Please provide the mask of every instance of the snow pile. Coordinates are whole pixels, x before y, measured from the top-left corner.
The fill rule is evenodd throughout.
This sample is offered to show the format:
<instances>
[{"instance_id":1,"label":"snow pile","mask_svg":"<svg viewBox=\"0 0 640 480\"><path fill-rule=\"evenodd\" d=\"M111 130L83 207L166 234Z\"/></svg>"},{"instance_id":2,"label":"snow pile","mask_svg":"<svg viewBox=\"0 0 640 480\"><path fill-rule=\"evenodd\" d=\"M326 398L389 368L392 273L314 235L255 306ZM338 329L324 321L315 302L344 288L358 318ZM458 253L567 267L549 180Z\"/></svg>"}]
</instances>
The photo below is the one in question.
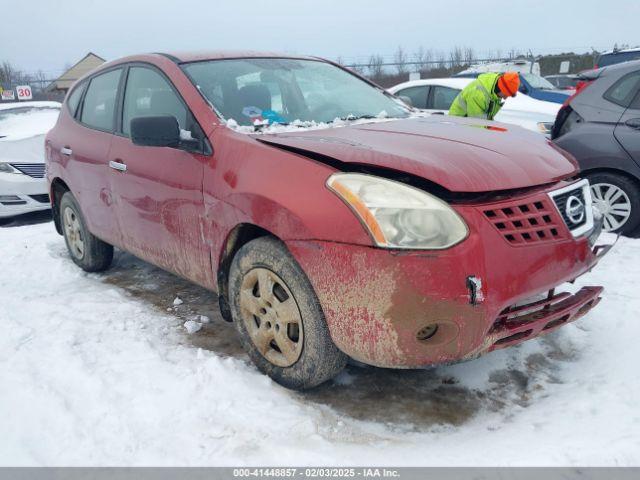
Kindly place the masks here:
<instances>
[{"instance_id":1,"label":"snow pile","mask_svg":"<svg viewBox=\"0 0 640 480\"><path fill-rule=\"evenodd\" d=\"M287 392L258 372L241 353L230 357L202 347L202 341L234 330L217 316L192 335L185 334L184 320L165 311L168 296L156 305L109 280L135 270L134 282L165 282L172 295L176 278L159 275L153 268L119 252L112 271L101 274L83 274L68 257L64 243L50 224L0 229L0 377L3 383L0 398L0 465L370 465L637 465L640 461L640 387L637 370L637 342L640 332L637 274L640 263L640 241L623 239L593 272L578 280L576 287L603 284L607 289L602 303L586 317L546 337L466 363L422 371L398 371L350 367L334 381L310 393ZM185 309L193 297L181 291ZM203 318L189 320L204 325ZM237 342L231 334L225 341Z\"/></svg>"},{"instance_id":2,"label":"snow pile","mask_svg":"<svg viewBox=\"0 0 640 480\"><path fill-rule=\"evenodd\" d=\"M0 102L0 113L4 110L9 110L29 108L52 108L57 109L61 108L61 103L54 101L21 101L19 102Z\"/></svg>"}]
</instances>

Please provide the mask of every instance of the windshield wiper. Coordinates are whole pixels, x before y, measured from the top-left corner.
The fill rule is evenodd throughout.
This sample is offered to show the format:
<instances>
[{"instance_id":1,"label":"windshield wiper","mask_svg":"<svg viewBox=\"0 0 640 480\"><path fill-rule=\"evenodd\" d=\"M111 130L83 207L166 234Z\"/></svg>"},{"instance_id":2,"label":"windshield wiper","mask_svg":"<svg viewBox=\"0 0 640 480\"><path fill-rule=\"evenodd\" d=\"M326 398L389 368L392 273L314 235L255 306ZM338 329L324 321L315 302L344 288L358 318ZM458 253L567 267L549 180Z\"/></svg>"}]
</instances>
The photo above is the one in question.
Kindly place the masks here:
<instances>
[{"instance_id":1,"label":"windshield wiper","mask_svg":"<svg viewBox=\"0 0 640 480\"><path fill-rule=\"evenodd\" d=\"M344 117L340 117L341 120L348 121L352 121L364 119L374 119L378 118L378 116L369 114L365 114L363 115L357 115L359 116L353 115L348 115Z\"/></svg>"}]
</instances>

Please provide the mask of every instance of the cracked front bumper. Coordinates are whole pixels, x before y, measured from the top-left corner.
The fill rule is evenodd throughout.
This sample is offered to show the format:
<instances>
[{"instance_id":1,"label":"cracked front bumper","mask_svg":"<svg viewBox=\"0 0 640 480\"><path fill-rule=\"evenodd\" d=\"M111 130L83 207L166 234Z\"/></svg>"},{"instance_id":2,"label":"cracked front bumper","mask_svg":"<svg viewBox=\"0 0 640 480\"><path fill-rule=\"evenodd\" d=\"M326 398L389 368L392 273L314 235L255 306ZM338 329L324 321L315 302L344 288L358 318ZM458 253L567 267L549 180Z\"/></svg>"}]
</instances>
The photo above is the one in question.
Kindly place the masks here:
<instances>
[{"instance_id":1,"label":"cracked front bumper","mask_svg":"<svg viewBox=\"0 0 640 480\"><path fill-rule=\"evenodd\" d=\"M470 236L462 243L445 251L396 251L355 245L318 241L287 241L287 246L307 274L321 303L333 341L344 353L361 362L382 367L415 368L433 364L454 362L475 357L489 351L512 345L551 331L582 316L598 303L602 287L589 287L573 295L552 293L556 287L589 271L598 261L587 236L576 238L566 235L556 240L514 247L473 207L459 207L470 228ZM545 294L547 300L530 303L528 299Z\"/></svg>"}]
</instances>

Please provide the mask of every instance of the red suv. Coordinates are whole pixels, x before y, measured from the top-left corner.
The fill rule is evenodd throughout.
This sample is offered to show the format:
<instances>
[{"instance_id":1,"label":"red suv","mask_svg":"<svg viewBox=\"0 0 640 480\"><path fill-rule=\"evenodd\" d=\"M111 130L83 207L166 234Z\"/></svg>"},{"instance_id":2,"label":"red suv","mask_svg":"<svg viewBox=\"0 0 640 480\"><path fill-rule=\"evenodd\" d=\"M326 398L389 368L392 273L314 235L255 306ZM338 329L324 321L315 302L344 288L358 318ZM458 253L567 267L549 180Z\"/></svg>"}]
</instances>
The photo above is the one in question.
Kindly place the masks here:
<instances>
[{"instance_id":1,"label":"red suv","mask_svg":"<svg viewBox=\"0 0 640 480\"><path fill-rule=\"evenodd\" d=\"M553 289L591 269L598 260L593 245L598 232L587 181L576 179L576 163L540 135L515 127L480 120L434 116L420 117L382 89L344 68L319 58L247 53L152 54L129 57L105 64L76 83L67 96L62 113L46 140L47 170L56 228L64 237L73 261L86 271L101 271L109 267L115 246L218 293L223 318L235 323L243 346L259 369L289 388L309 388L334 377L349 358L381 367L411 368L466 359L541 335L580 317L598 303L602 287L586 287L573 295Z\"/></svg>"}]
</instances>

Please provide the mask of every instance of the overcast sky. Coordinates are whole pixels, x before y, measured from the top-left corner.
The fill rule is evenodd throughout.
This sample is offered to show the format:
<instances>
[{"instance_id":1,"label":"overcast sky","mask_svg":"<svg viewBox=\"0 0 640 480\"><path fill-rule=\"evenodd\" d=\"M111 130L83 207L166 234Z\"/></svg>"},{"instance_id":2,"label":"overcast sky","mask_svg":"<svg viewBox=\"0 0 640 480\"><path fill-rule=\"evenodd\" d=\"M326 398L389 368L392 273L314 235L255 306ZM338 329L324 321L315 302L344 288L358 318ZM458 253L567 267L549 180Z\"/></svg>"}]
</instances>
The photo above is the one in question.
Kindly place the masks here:
<instances>
[{"instance_id":1,"label":"overcast sky","mask_svg":"<svg viewBox=\"0 0 640 480\"><path fill-rule=\"evenodd\" d=\"M10 1L0 12L0 61L8 60L20 69L31 72L41 69L51 78L59 75L65 65L74 63L90 51L111 60L128 54L155 51L223 49L253 49L317 55L334 59L339 56L348 61L364 60L374 52L390 57L400 44L411 53L420 46L445 51L456 45L473 47L477 55L500 50L505 54L512 48L540 53L558 53L571 50L610 49L616 42L640 46L640 0L535 0L531 1L505 0L391 0L383 1L367 0L252 0L215 1L187 0L176 2L153 0L47 0Z\"/></svg>"}]
</instances>

